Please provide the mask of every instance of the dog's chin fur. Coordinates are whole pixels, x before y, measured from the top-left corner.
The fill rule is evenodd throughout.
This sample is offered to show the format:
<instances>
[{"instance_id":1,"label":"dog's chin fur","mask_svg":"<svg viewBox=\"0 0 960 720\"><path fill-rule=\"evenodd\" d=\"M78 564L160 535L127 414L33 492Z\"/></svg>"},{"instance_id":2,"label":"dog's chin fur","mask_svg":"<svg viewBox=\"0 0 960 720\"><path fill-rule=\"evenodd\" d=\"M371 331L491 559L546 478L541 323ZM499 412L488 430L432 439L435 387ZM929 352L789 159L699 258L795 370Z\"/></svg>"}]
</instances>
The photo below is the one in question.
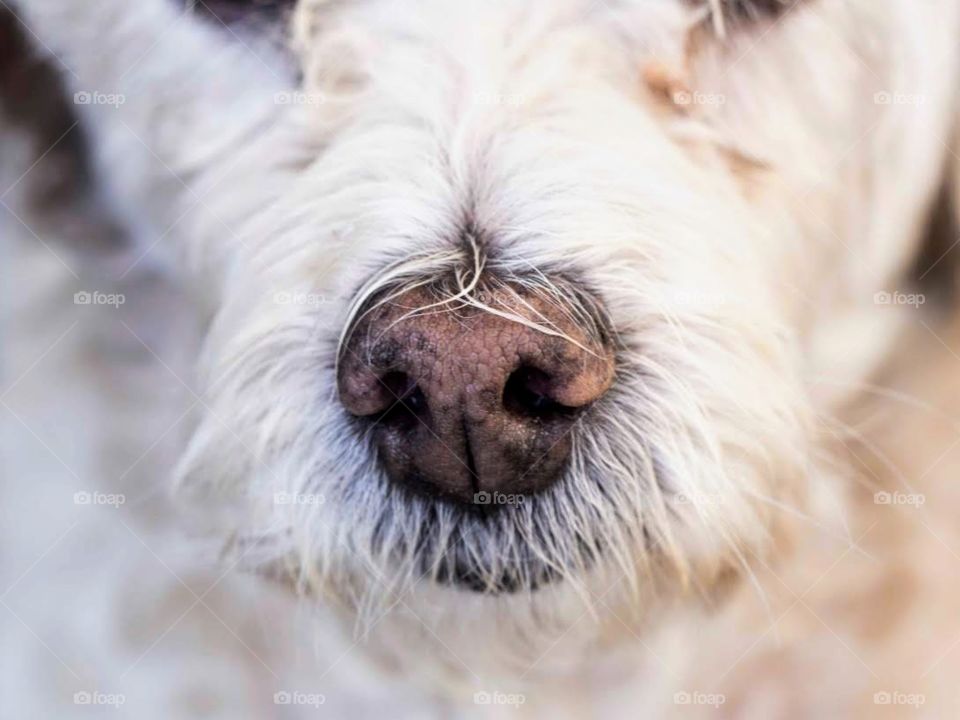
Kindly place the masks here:
<instances>
[{"instance_id":1,"label":"dog's chin fur","mask_svg":"<svg viewBox=\"0 0 960 720\"><path fill-rule=\"evenodd\" d=\"M877 292L894 286L917 252L923 220L942 180L956 103L957 1L809 0L782 14L752 12L778 3L580 0L474 1L423 0L414 14L389 1L300 0L290 18L290 47L300 67L287 77L212 23L181 21L162 0L105 0L95 24L81 5L61 0L33 0L22 8L28 22L65 56L82 84L129 96L123 108L82 107L113 204L170 235L168 242L209 323L197 370L203 387L194 426L173 473L184 509L204 516L230 562L279 579L311 602L336 607L363 635L377 628L385 656L416 659L427 684L460 688L474 668L500 676L538 663L570 626L557 661L567 672L640 640L691 608L714 607L802 538L795 518L821 517L845 495L845 476L826 450L821 425L853 392L827 393L824 386L857 387L885 355L899 317L862 314ZM361 434L337 398L337 369L350 329L382 298L430 286L444 312L491 312L557 334L514 309L488 302L492 291L518 287L560 307L616 347L616 384L574 424L570 460L557 484L494 512L411 493L388 482L369 437ZM920 105L878 104L876 92L909 92L928 99ZM440 644L465 663L421 653Z\"/></svg>"},{"instance_id":2,"label":"dog's chin fur","mask_svg":"<svg viewBox=\"0 0 960 720\"><path fill-rule=\"evenodd\" d=\"M487 558L479 556L468 544L467 538L477 535L480 528L496 542L495 537L510 534L500 529L504 523L514 522L505 516L510 510L480 506L461 506L442 499L411 498L410 502L424 502L427 506L423 515L428 518L417 540L417 570L423 578L428 578L439 584L483 594L494 595L536 591L542 587L561 578L561 571L528 552L525 556L504 559L493 568ZM441 540L442 526L440 516L448 511L454 519L452 523L458 540L452 542ZM491 556L499 554L494 550ZM402 553L397 559L402 561Z\"/></svg>"}]
</instances>

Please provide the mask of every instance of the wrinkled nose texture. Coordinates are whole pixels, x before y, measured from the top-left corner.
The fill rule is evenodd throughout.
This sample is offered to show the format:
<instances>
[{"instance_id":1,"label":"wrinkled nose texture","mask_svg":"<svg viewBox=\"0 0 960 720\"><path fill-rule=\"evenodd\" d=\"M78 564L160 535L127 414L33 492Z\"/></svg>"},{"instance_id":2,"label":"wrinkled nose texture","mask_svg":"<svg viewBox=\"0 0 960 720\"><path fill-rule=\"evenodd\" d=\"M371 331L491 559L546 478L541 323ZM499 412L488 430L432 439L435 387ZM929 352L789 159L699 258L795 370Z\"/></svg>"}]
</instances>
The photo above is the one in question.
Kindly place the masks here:
<instances>
[{"instance_id":1,"label":"wrinkled nose texture","mask_svg":"<svg viewBox=\"0 0 960 720\"><path fill-rule=\"evenodd\" d=\"M470 306L428 307L437 302L426 290L414 289L381 306L357 323L341 353L338 375L341 402L372 435L389 479L419 493L476 503L476 493L530 494L548 486L561 475L571 451L570 432L580 413L610 388L615 370L612 350L585 331L555 304L509 293L510 306L491 295L487 303L497 308L522 306L524 317L552 326L559 335L550 335L517 321Z\"/></svg>"}]
</instances>

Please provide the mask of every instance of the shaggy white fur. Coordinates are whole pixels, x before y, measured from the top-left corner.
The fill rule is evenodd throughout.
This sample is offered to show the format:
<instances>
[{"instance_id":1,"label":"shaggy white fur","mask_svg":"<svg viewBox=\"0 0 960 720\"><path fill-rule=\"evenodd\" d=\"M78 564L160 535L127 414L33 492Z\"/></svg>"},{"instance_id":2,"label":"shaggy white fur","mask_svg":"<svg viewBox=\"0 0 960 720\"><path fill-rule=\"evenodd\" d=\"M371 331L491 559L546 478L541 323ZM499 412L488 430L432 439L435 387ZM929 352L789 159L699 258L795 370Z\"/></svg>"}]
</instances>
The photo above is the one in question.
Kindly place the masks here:
<instances>
[{"instance_id":1,"label":"shaggy white fur","mask_svg":"<svg viewBox=\"0 0 960 720\"><path fill-rule=\"evenodd\" d=\"M740 583L761 609L768 589L758 576L796 540L797 516L839 535L849 472L828 454L818 418L838 412L850 393L823 390L862 382L886 354L902 314L873 308L875 293L893 288L917 253L924 222L951 156L960 65L960 1L807 0L791 4L652 0L299 1L290 14L290 57L183 11L168 0L24 0L19 9L27 26L61 63L71 90L94 98L78 107L112 201L138 240L122 278L139 278L164 256L187 291L170 316L194 319L150 343L126 323L116 332L149 357L137 387L184 383L188 401L110 399L95 432L103 443L128 429L146 451L169 426L191 418L189 437L173 442L151 472L123 473L129 497L176 481L180 509L146 513L144 528L195 515L224 568L245 567L286 584L291 594L230 580L240 598L223 603L265 614L284 639L254 653L284 691L322 692L329 711L407 702L412 716L522 709L534 715L686 711L674 691L712 693L710 686L682 685L699 672L696 629L732 621L717 609ZM444 290L441 308L469 304L557 333L522 308L490 306L490 287L526 287L617 339L616 386L574 426L571 464L559 483L490 521L395 491L336 399L336 366L350 328L372 301L430 282ZM520 590L477 595L437 582L450 559L470 564L490 589L508 571ZM321 669L359 650L336 627L352 629L375 664L326 676ZM294 708L237 701L224 717L260 717ZM146 718L150 703L120 676L111 679ZM117 373L93 362L63 371L79 392L82 373ZM142 570L123 568L96 583L141 582ZM149 301L136 317L151 328L164 312ZM305 669L292 659L314 645L324 644ZM175 566L178 576L204 565L196 556ZM103 540L135 544L139 527ZM117 609L101 603L97 621L110 624ZM491 708L478 706L473 691L490 693ZM129 416L155 410L158 426ZM87 453L97 444L79 435L75 445ZM168 352L199 356L173 365ZM179 654L197 663L197 646ZM555 578L536 590L538 573ZM28 565L33 547L15 553ZM44 353L44 340L22 344Z\"/></svg>"}]
</instances>

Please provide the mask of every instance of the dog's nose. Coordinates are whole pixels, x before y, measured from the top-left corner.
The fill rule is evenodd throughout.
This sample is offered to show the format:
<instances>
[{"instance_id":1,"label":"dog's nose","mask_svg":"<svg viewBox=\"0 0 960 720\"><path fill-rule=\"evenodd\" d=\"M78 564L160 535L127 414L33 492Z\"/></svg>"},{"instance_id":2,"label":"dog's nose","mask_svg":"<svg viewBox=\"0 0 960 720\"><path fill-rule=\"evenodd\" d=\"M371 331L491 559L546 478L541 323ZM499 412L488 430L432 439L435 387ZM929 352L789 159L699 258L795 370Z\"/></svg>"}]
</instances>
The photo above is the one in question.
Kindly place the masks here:
<instances>
[{"instance_id":1,"label":"dog's nose","mask_svg":"<svg viewBox=\"0 0 960 720\"><path fill-rule=\"evenodd\" d=\"M438 304L427 290L413 289L381 305L358 321L341 351L338 373L340 398L346 409L370 431L389 479L416 490L468 502L488 502L494 492L506 495L529 494L549 486L561 473L571 452L571 429L584 409L603 395L613 381L614 361L609 341L583 326L589 324L553 302L511 290L487 292L483 306Z\"/></svg>"}]
</instances>

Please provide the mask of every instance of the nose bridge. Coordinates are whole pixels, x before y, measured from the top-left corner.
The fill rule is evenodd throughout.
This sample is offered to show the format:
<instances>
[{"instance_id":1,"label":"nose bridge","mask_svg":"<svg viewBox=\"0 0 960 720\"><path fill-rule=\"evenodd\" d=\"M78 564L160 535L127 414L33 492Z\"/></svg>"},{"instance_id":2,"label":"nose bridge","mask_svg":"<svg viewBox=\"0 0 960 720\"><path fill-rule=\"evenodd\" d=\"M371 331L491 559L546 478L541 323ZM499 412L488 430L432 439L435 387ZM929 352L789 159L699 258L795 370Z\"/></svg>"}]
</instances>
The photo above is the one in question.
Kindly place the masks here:
<instances>
[{"instance_id":1,"label":"nose bridge","mask_svg":"<svg viewBox=\"0 0 960 720\"><path fill-rule=\"evenodd\" d=\"M438 368L445 382L445 390L457 395L463 412L471 421L478 421L498 408L503 389L510 374L516 369L520 361L515 340L518 334L513 330L521 327L505 319L487 315L473 308L464 319L459 337L453 343L447 343L438 363Z\"/></svg>"},{"instance_id":2,"label":"nose bridge","mask_svg":"<svg viewBox=\"0 0 960 720\"><path fill-rule=\"evenodd\" d=\"M478 421L485 414L495 410L509 375L521 362L516 339L523 328L508 320L487 315L477 309L468 307L452 310L414 314L396 322L382 340L391 350L390 367L403 372L431 398L431 409L434 414L452 414Z\"/></svg>"}]
</instances>

